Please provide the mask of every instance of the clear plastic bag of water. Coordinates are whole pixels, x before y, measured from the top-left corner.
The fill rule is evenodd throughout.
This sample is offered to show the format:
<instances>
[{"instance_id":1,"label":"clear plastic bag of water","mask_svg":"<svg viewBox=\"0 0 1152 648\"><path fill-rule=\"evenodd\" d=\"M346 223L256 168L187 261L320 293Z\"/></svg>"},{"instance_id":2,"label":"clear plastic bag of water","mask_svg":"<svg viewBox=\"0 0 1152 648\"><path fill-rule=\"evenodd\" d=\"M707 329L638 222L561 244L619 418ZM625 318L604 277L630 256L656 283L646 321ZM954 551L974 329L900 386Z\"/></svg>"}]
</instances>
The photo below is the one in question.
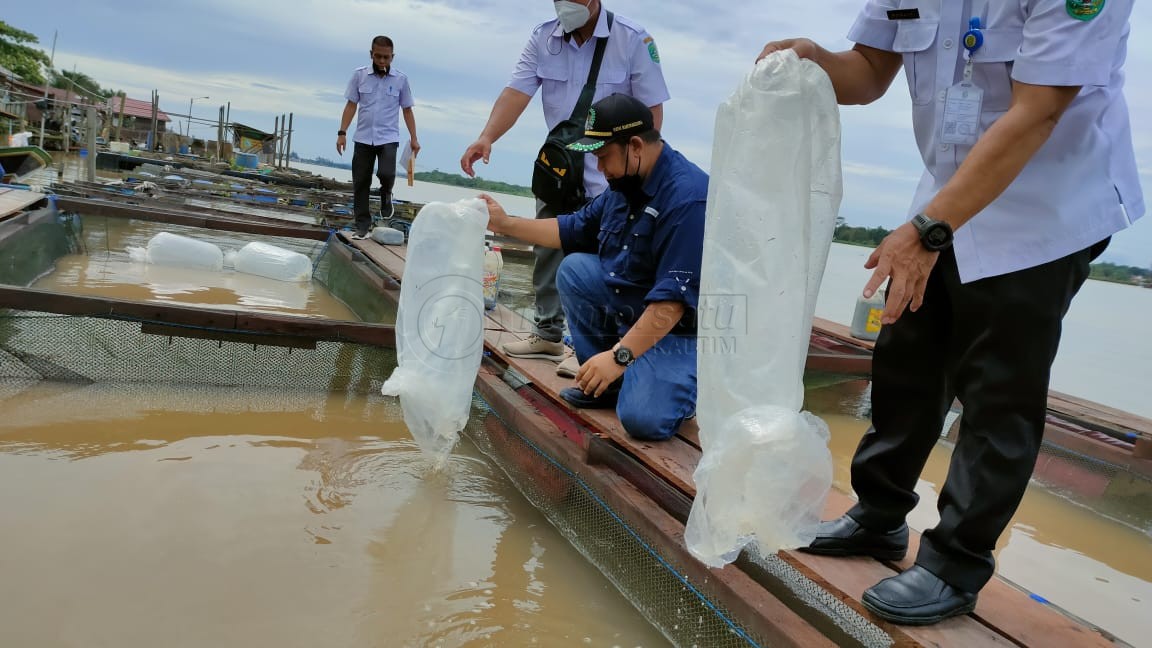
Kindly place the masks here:
<instances>
[{"instance_id":1,"label":"clear plastic bag of water","mask_svg":"<svg viewBox=\"0 0 1152 648\"><path fill-rule=\"evenodd\" d=\"M484 257L483 243L488 217L487 205L481 199L469 199L451 203L430 203L421 209L410 232L397 319L397 367L382 387L385 396L399 396L405 422L419 446L437 467L444 465L469 417L474 384L482 357L484 309L481 282Z\"/></svg>"},{"instance_id":2,"label":"clear plastic bag of water","mask_svg":"<svg viewBox=\"0 0 1152 648\"><path fill-rule=\"evenodd\" d=\"M250 242L240 249L231 260L236 271L286 282L299 282L310 281L312 273L312 263L308 256L285 248L260 242Z\"/></svg>"},{"instance_id":3,"label":"clear plastic bag of water","mask_svg":"<svg viewBox=\"0 0 1152 648\"><path fill-rule=\"evenodd\" d=\"M698 419L703 456L694 474L697 493L684 535L689 550L702 562L717 567L733 561L745 545L754 541L763 555L810 543L831 483L832 467L826 426L815 416L800 412L804 399L803 375L815 306L841 196L839 112L829 78L815 63L800 60L790 49L761 60L717 112L702 269L698 356Z\"/></svg>"},{"instance_id":4,"label":"clear plastic bag of water","mask_svg":"<svg viewBox=\"0 0 1152 648\"><path fill-rule=\"evenodd\" d=\"M220 248L212 243L166 232L160 232L150 239L146 248L129 248L128 252L131 260L153 264L204 270L221 271L223 267L224 255Z\"/></svg>"}]
</instances>

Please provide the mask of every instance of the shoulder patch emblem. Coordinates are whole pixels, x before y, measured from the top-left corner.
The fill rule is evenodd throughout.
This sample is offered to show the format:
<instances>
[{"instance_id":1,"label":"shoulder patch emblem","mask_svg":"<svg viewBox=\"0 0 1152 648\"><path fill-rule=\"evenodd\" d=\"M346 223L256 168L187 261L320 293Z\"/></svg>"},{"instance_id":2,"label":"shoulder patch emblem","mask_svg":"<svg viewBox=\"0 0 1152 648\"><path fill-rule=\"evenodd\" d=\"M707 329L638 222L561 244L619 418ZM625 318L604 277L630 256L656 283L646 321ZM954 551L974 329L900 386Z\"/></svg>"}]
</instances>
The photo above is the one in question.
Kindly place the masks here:
<instances>
[{"instance_id":1,"label":"shoulder patch emblem","mask_svg":"<svg viewBox=\"0 0 1152 648\"><path fill-rule=\"evenodd\" d=\"M1106 0L1066 0L1066 11L1072 18L1083 21L1088 21L1093 19L1101 12L1104 7Z\"/></svg>"},{"instance_id":2,"label":"shoulder patch emblem","mask_svg":"<svg viewBox=\"0 0 1152 648\"><path fill-rule=\"evenodd\" d=\"M650 38L647 39L647 47L650 57L655 63L660 64L660 58L658 50L655 42ZM1104 0L1100 0L1102 4L1103 1Z\"/></svg>"}]
</instances>

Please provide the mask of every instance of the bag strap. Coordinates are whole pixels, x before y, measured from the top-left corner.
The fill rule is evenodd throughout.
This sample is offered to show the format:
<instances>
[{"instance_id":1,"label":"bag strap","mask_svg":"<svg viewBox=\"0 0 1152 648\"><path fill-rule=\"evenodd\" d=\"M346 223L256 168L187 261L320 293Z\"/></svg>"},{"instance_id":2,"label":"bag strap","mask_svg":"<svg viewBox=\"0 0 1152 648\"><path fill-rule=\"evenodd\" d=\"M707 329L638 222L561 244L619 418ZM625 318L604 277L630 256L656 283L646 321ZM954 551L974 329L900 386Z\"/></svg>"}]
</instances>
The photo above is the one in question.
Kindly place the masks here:
<instances>
[{"instance_id":1,"label":"bag strap","mask_svg":"<svg viewBox=\"0 0 1152 648\"><path fill-rule=\"evenodd\" d=\"M570 118L573 121L582 122L587 115L592 103L598 76L608 37L599 37L597 41L596 47L590 69L588 78ZM614 19L613 12L607 11L607 24L610 32Z\"/></svg>"}]
</instances>

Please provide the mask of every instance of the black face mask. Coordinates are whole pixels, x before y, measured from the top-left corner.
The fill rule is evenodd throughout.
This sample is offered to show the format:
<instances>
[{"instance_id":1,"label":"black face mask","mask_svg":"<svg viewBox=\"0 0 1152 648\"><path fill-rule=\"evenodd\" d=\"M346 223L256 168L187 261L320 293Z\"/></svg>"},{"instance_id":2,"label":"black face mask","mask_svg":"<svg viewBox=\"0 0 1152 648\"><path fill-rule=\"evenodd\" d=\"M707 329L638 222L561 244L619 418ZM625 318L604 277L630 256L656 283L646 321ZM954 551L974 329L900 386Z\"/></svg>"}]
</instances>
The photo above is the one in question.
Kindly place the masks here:
<instances>
[{"instance_id":1,"label":"black face mask","mask_svg":"<svg viewBox=\"0 0 1152 648\"><path fill-rule=\"evenodd\" d=\"M640 161L637 163L636 173L632 174L628 174L628 164L629 158L627 154L627 147L625 147L625 173L623 176L607 180L610 190L623 194L628 202L633 205L645 202L650 198L643 191L644 179L639 175Z\"/></svg>"}]
</instances>

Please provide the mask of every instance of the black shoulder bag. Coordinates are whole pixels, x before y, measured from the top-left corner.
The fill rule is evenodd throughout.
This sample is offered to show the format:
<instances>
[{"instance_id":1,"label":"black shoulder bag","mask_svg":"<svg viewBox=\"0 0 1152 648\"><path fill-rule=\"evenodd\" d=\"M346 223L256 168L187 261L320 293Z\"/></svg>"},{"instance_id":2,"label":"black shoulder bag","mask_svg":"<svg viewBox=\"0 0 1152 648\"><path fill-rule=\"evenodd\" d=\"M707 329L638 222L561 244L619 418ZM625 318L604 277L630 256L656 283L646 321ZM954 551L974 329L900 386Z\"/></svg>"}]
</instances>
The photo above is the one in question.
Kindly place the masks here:
<instances>
[{"instance_id":1,"label":"black shoulder bag","mask_svg":"<svg viewBox=\"0 0 1152 648\"><path fill-rule=\"evenodd\" d=\"M552 129L540 150L535 162L532 181L532 193L558 214L574 212L587 202L583 179L585 153L570 150L566 147L584 136L585 124L595 91L598 74L608 38L598 38L587 81L570 117ZM610 30L613 23L613 12L607 12L607 23Z\"/></svg>"}]
</instances>

